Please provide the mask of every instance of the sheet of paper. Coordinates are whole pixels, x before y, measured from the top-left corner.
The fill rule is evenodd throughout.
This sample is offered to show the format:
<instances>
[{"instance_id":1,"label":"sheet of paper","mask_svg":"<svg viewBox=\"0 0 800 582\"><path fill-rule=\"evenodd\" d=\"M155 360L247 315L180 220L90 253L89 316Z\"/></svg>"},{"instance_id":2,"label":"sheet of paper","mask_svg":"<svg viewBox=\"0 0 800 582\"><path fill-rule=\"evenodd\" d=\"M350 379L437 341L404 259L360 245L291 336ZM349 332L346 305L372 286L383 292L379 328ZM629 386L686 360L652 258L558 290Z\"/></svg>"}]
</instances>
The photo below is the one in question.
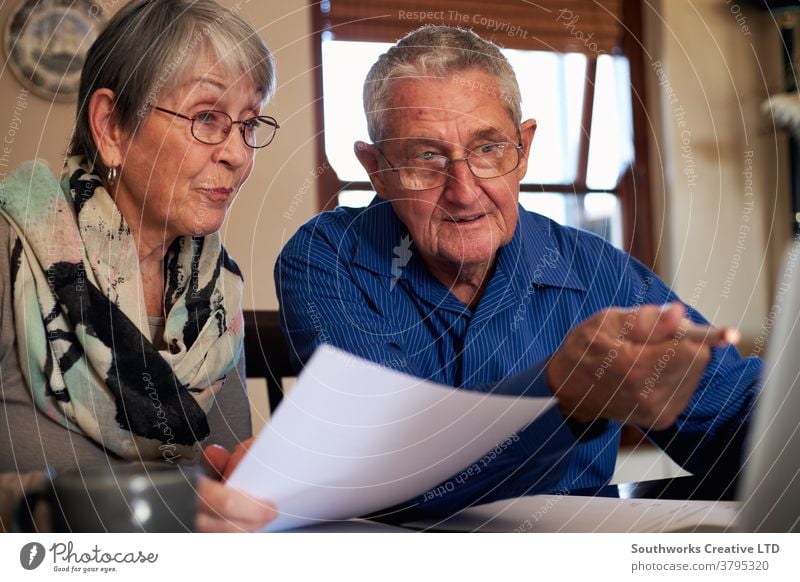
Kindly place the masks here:
<instances>
[{"instance_id":1,"label":"sheet of paper","mask_svg":"<svg viewBox=\"0 0 800 582\"><path fill-rule=\"evenodd\" d=\"M291 390L232 476L228 484L275 503L281 515L267 527L267 532L308 525L320 520L346 519L376 511L410 499L457 475L499 446L501 451L515 441L517 433L553 404L555 399L487 395L438 385L377 365L325 345L315 353Z\"/></svg>"},{"instance_id":2,"label":"sheet of paper","mask_svg":"<svg viewBox=\"0 0 800 582\"><path fill-rule=\"evenodd\" d=\"M470 508L448 519L411 523L415 529L425 529L466 532L619 532L719 531L733 526L739 506L739 502L713 501L694 501L655 499L626 499L561 495L532 496L500 501Z\"/></svg>"}]
</instances>

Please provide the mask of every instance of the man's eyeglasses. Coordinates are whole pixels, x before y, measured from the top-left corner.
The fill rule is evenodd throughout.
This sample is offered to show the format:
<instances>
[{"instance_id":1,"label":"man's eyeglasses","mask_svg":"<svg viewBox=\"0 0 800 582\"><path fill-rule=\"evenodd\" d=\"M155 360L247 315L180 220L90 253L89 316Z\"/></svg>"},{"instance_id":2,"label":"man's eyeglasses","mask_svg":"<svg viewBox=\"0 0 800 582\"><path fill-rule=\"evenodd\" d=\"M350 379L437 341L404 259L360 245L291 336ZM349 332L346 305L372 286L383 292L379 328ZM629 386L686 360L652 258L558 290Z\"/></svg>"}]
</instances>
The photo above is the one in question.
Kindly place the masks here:
<instances>
[{"instance_id":1,"label":"man's eyeglasses","mask_svg":"<svg viewBox=\"0 0 800 582\"><path fill-rule=\"evenodd\" d=\"M268 146L273 140L279 127L277 120L270 116L258 116L235 122L226 112L215 110L202 111L190 117L177 112L154 105L150 105L153 109L191 121L191 132L194 138L207 145L215 145L221 143L227 139L233 125L240 124L239 128L244 142L248 147L256 149Z\"/></svg>"},{"instance_id":2,"label":"man's eyeglasses","mask_svg":"<svg viewBox=\"0 0 800 582\"><path fill-rule=\"evenodd\" d=\"M452 166L455 162L464 161L474 176L480 179L489 179L503 176L511 172L519 166L522 145L509 142L486 143L471 151L463 158L452 158L428 151L410 157L397 166L391 163L380 148L375 147L389 166L391 171L396 172L404 189L411 190L424 190L436 188L445 184L451 175Z\"/></svg>"}]
</instances>

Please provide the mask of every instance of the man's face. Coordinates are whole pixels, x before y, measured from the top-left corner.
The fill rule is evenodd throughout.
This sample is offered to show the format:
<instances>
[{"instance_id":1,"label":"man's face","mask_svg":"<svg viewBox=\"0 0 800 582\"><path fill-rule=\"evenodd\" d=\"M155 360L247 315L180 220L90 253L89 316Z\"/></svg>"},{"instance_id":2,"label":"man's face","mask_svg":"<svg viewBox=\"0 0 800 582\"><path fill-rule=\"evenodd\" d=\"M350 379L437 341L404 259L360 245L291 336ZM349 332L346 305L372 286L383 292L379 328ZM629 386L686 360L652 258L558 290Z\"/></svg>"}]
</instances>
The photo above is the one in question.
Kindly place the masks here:
<instances>
[{"instance_id":1,"label":"man's face","mask_svg":"<svg viewBox=\"0 0 800 582\"><path fill-rule=\"evenodd\" d=\"M491 267L498 249L510 241L517 223L519 184L527 169L527 158L535 127L533 119L525 122L518 131L493 77L481 69L475 68L444 79L412 79L395 82L385 139L378 146L385 157L373 146L356 143L356 153L367 170L380 197L391 202L395 212L408 229L418 251L433 274L451 279L463 271ZM455 160L496 142L522 143L519 165L505 176L477 179L464 161L454 162L442 186L424 190L409 190L404 187L397 172L389 171L389 163L395 167L408 166L410 161L442 156Z\"/></svg>"}]
</instances>

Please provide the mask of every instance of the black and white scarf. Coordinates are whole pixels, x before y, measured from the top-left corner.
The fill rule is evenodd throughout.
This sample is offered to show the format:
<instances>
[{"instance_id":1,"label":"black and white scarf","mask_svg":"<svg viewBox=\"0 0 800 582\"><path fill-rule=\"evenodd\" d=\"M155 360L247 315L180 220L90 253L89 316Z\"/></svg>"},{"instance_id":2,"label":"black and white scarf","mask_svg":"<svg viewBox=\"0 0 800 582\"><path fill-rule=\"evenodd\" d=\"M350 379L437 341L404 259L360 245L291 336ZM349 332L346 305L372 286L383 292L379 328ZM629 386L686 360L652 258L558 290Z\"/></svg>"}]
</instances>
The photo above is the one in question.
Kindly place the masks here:
<instances>
[{"instance_id":1,"label":"black and white scarf","mask_svg":"<svg viewBox=\"0 0 800 582\"><path fill-rule=\"evenodd\" d=\"M80 157L70 158L60 184L43 162L30 162L16 170L0 188L0 210L16 232L17 241L9 247L16 333L21 367L37 407L62 426L85 435L115 454L128 459L169 459L194 456L197 443L210 434L206 415L226 375L236 366L243 345L243 321L241 307L243 284L241 273L222 246L218 233L203 237L179 237L165 256L165 336L154 342L167 348L157 350L150 335L136 245L130 229L98 177L92 174Z\"/></svg>"}]
</instances>

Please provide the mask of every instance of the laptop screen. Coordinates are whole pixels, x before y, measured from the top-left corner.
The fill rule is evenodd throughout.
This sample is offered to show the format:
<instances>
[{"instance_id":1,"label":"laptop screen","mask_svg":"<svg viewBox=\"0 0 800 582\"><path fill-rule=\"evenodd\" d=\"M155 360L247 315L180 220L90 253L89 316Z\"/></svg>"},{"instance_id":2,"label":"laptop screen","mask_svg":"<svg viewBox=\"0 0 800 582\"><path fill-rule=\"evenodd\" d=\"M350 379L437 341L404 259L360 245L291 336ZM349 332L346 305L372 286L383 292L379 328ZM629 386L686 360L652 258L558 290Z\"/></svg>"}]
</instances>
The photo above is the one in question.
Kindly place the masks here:
<instances>
[{"instance_id":1,"label":"laptop screen","mask_svg":"<svg viewBox=\"0 0 800 582\"><path fill-rule=\"evenodd\" d=\"M749 431L742 486L738 496L743 504L736 525L737 530L751 532L800 532L800 239L796 239L786 253L776 286L775 302L770 312L773 326L767 350L765 373Z\"/></svg>"}]
</instances>

